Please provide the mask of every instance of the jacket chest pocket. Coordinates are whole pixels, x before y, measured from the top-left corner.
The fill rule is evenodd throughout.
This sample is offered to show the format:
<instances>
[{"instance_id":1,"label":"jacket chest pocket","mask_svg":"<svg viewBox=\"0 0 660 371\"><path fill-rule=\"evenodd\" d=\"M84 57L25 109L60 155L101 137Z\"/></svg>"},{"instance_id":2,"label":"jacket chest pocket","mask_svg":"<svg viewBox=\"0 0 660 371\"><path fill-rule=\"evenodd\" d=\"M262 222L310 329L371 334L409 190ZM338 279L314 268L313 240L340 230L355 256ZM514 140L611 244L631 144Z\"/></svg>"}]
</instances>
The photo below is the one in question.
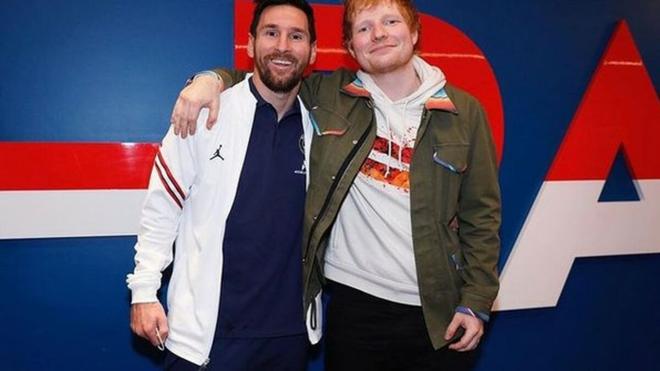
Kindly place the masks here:
<instances>
[{"instance_id":1,"label":"jacket chest pocket","mask_svg":"<svg viewBox=\"0 0 660 371\"><path fill-rule=\"evenodd\" d=\"M441 210L445 211L440 220L447 223L454 217L458 210L458 203L460 195L461 182L465 173L469 171L468 155L469 151L469 145L464 143L445 143L433 145L432 159L438 184L437 185L440 192L439 199Z\"/></svg>"}]
</instances>

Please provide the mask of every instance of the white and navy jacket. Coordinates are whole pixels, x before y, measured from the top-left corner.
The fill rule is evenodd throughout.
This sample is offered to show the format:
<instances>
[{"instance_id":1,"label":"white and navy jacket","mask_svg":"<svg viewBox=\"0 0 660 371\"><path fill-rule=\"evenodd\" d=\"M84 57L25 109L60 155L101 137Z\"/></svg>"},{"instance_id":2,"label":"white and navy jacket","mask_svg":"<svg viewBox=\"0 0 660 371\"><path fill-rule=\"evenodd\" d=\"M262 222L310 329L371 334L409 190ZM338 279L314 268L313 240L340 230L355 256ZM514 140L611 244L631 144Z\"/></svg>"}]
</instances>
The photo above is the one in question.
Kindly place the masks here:
<instances>
[{"instance_id":1,"label":"white and navy jacket","mask_svg":"<svg viewBox=\"0 0 660 371\"><path fill-rule=\"evenodd\" d=\"M223 263L223 245L226 221L233 203L249 141L257 101L251 92L247 78L221 94L222 105L217 124L210 130L200 129L196 135L184 140L174 135L171 127L166 135L156 157L142 214L136 249L134 274L128 274L127 283L132 292L132 303L156 302L163 270L173 261L173 243L176 242L176 254L167 297L169 334L166 344L167 348L178 356L199 365L204 363L210 354L218 315ZM305 164L307 169L312 135L312 127L307 110L300 101L305 141ZM310 327L311 307L306 310L306 325L310 343L317 343L321 336L320 326ZM203 109L196 125L202 129L208 116L208 110ZM316 318L320 324L320 294L316 299Z\"/></svg>"}]
</instances>

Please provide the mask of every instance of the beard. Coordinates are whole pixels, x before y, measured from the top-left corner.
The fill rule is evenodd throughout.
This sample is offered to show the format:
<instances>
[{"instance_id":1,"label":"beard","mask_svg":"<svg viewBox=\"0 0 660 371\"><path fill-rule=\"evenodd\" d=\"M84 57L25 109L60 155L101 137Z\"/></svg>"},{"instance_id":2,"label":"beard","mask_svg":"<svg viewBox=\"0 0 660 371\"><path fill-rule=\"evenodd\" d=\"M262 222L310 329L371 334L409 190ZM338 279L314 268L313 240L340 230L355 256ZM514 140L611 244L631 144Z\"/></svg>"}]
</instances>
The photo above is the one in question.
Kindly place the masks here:
<instances>
[{"instance_id":1,"label":"beard","mask_svg":"<svg viewBox=\"0 0 660 371\"><path fill-rule=\"evenodd\" d=\"M308 64L310 56L307 56L307 59L301 63L297 58L287 53L274 52L274 53L259 58L255 58L255 65L260 78L266 87L272 91L278 93L289 93L299 84L302 79L305 68ZM293 71L285 75L277 75L268 68L268 62L275 59L279 59L291 62L294 67Z\"/></svg>"}]
</instances>

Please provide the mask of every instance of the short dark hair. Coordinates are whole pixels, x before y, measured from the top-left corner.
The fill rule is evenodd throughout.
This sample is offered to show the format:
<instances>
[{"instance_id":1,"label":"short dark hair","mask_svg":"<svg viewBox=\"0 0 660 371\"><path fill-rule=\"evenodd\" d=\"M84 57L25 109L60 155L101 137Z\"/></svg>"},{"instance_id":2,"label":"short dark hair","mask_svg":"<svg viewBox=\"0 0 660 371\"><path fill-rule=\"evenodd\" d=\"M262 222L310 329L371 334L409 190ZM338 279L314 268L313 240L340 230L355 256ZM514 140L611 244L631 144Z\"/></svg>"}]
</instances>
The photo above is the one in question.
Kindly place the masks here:
<instances>
[{"instance_id":1,"label":"short dark hair","mask_svg":"<svg viewBox=\"0 0 660 371\"><path fill-rule=\"evenodd\" d=\"M250 32L253 37L256 37L257 27L262 14L265 9L272 6L287 5L294 7L302 11L307 16L309 33L310 33L310 42L312 43L316 41L316 37L315 24L313 10L309 3L304 0L254 0L256 5L254 9L252 20L250 27Z\"/></svg>"}]
</instances>

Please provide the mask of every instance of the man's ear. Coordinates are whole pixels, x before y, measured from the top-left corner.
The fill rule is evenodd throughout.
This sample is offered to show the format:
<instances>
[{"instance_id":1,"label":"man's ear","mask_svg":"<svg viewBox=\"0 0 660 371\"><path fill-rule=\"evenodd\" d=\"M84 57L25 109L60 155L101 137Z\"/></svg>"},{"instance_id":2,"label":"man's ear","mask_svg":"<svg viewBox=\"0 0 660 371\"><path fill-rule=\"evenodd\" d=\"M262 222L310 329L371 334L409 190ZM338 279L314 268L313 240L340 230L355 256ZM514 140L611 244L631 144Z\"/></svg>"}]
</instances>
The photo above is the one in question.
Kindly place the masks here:
<instances>
[{"instance_id":1,"label":"man's ear","mask_svg":"<svg viewBox=\"0 0 660 371\"><path fill-rule=\"evenodd\" d=\"M248 56L252 59L254 58L254 37L253 35L249 33L248 36L247 52Z\"/></svg>"},{"instance_id":2,"label":"man's ear","mask_svg":"<svg viewBox=\"0 0 660 371\"><path fill-rule=\"evenodd\" d=\"M310 65L314 63L316 61L317 51L317 43L316 41L311 44L311 51L309 63Z\"/></svg>"},{"instance_id":3,"label":"man's ear","mask_svg":"<svg viewBox=\"0 0 660 371\"><path fill-rule=\"evenodd\" d=\"M356 55L352 47L352 43L350 39L345 45L346 48L350 55L355 59Z\"/></svg>"}]
</instances>

